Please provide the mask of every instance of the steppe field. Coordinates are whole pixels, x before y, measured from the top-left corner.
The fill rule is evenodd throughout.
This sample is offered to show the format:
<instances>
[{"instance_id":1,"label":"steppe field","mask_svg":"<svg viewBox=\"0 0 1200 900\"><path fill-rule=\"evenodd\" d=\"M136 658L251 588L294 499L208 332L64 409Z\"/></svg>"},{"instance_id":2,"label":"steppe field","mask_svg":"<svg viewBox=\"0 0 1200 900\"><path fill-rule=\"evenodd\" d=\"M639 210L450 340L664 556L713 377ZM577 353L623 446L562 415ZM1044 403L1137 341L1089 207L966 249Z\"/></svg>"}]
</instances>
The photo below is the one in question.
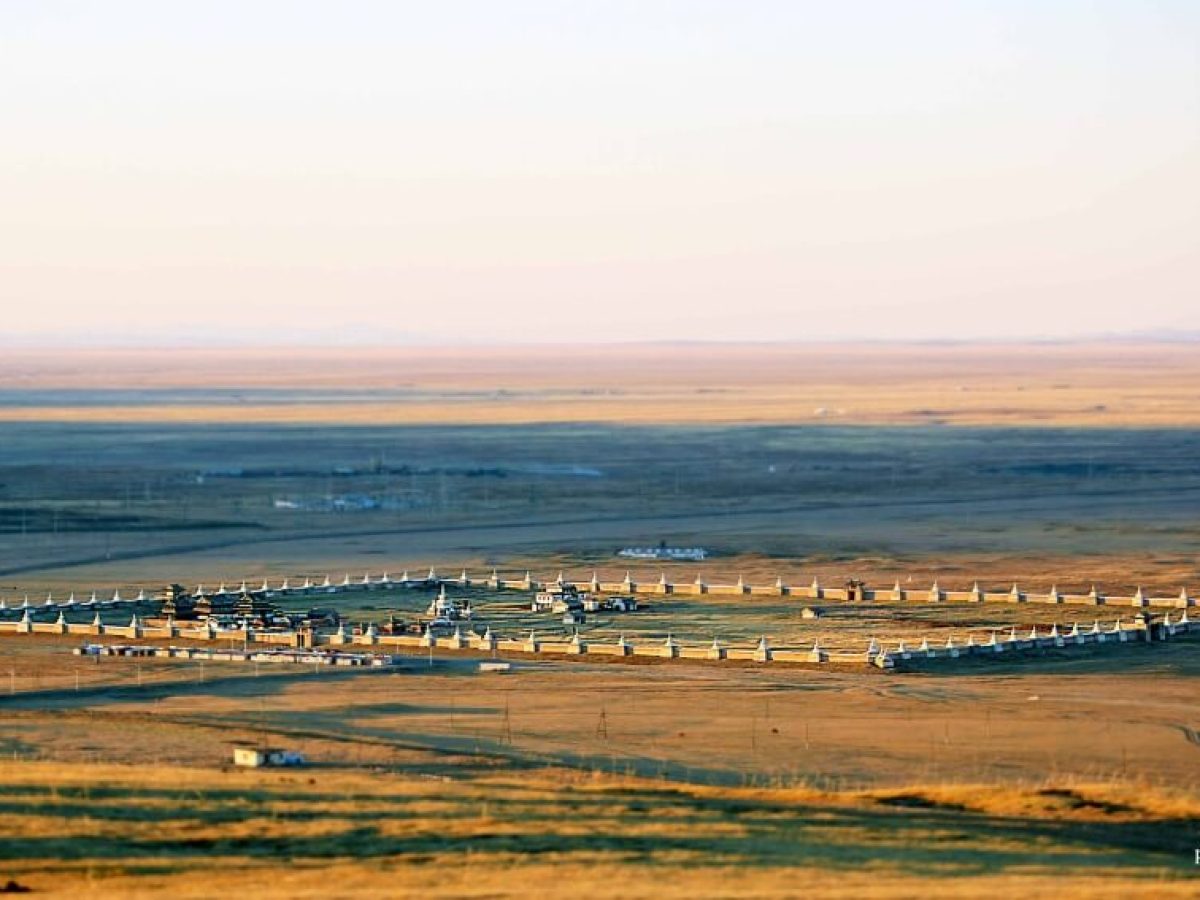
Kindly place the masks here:
<instances>
[{"instance_id":1,"label":"steppe field","mask_svg":"<svg viewBox=\"0 0 1200 900\"><path fill-rule=\"evenodd\" d=\"M517 661L509 674L480 673L473 653L414 653L385 671L263 670L245 663L71 656L78 638L3 633L0 642L0 879L47 896L460 896L729 897L1196 896L1200 882L1200 640L982 661L910 671L664 661ZM0 596L8 607L54 595L217 583L425 572L619 578L805 583L890 585L1037 591L1200 594L1200 355L1192 343L1051 345L663 346L448 350L10 351L0 361ZM581 630L588 638L731 643L864 645L870 637L943 640L976 629L1069 625L1071 613L1038 606L823 603L821 619L803 619L801 597L653 597L635 614L593 617ZM354 624L420 616L434 592L391 590L324 599ZM532 614L513 593L474 591L477 620L503 632L566 636L567 626ZM230 746L241 741L299 749L310 764L294 770L233 770ZM710 550L701 563L625 562L616 550L662 543Z\"/></svg>"}]
</instances>

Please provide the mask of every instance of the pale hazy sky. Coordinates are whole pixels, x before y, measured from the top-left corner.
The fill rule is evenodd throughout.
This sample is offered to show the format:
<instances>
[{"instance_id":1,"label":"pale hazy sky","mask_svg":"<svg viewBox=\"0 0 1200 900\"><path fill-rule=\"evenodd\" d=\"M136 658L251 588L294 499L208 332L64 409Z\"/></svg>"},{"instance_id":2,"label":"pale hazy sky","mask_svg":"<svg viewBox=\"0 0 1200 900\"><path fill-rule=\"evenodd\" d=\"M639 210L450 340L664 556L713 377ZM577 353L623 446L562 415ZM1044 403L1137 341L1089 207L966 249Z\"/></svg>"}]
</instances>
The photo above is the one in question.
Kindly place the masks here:
<instances>
[{"instance_id":1,"label":"pale hazy sky","mask_svg":"<svg viewBox=\"0 0 1200 900\"><path fill-rule=\"evenodd\" d=\"M886 338L1060 336L1151 330L1200 331L1200 3L1195 0L946 0L527 2L523 0L392 2L265 0L0 0L0 336L10 341L174 339L400 341Z\"/></svg>"}]
</instances>

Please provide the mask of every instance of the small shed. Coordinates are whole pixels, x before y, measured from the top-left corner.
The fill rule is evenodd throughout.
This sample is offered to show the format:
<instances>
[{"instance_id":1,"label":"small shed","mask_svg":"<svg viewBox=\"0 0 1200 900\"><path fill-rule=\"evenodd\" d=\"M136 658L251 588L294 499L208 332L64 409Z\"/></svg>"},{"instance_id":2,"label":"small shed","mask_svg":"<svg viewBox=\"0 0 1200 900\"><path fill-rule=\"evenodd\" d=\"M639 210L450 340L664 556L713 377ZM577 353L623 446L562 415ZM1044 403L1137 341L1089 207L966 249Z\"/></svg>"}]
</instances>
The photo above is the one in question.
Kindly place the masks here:
<instances>
[{"instance_id":1,"label":"small shed","mask_svg":"<svg viewBox=\"0 0 1200 900\"><path fill-rule=\"evenodd\" d=\"M233 749L233 761L235 765L250 768L277 766L281 767L303 765L305 761L303 756L296 752L277 748L240 746Z\"/></svg>"}]
</instances>

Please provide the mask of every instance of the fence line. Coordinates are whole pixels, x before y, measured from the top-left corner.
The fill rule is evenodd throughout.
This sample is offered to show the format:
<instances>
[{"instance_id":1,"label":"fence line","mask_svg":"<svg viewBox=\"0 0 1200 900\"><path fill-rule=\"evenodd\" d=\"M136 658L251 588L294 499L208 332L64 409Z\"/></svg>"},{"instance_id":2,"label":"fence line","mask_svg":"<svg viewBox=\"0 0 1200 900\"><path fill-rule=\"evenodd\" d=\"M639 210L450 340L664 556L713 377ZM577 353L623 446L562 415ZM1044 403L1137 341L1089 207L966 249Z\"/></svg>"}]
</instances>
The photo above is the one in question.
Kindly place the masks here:
<instances>
[{"instance_id":1,"label":"fence line","mask_svg":"<svg viewBox=\"0 0 1200 900\"><path fill-rule=\"evenodd\" d=\"M709 583L701 575L689 582L671 582L663 572L655 579L634 578L629 571L621 581L602 581L595 571L589 580L568 580L561 571L555 580L535 580L528 571L520 578L502 578L496 570L481 579L463 571L457 576L439 576L433 567L423 576L411 576L406 570L398 579L385 572L377 578L368 573L356 579L348 574L338 582L326 576L316 581L310 576L297 584L284 577L273 587L268 578L253 586L244 579L236 588L224 584L210 591L199 585L190 596L240 596L244 594L284 598L317 597L363 591L439 586L532 592L567 588L598 593L652 596L695 596L790 597L814 601L871 602L901 602L1036 603L1053 605L1126 606L1134 608L1188 608L1197 603L1184 587L1177 596L1149 596L1140 587L1131 595L1106 595L1093 587L1087 594L1064 594L1055 587L1044 593L1022 591L1016 583L1004 591L985 591L976 583L968 590L943 588L936 580L927 590L904 587L898 582L889 588L824 586L817 577L805 586L787 584L781 577L768 584L749 584L740 577L733 583ZM26 594L19 605L0 598L0 615L26 610L56 611L77 608L112 608L152 601L143 588L123 598L119 587L113 593L92 591L86 599L78 600L74 594L57 602L50 593L43 603L31 603Z\"/></svg>"},{"instance_id":2,"label":"fence line","mask_svg":"<svg viewBox=\"0 0 1200 900\"><path fill-rule=\"evenodd\" d=\"M772 648L764 636L753 648L723 646L718 639L706 646L685 646L669 635L665 640L629 641L623 636L611 643L586 641L578 633L567 639L539 640L535 631L524 638L499 637L490 630L439 636L428 630L422 635L381 634L373 623L361 634L348 634L343 625L330 634L306 628L295 630L220 629L210 622L196 626L183 626L169 619L165 624L146 624L133 615L128 626L102 624L98 613L91 623L67 623L62 613L54 623L33 621L28 612L18 622L0 622L0 634L114 637L137 640L228 641L235 644L299 648L315 651L324 646L334 651L364 647L453 650L527 654L534 656L604 656L716 661L727 660L814 665L833 663L870 665L888 669L929 660L951 660L969 656L993 656L1013 652L1104 645L1118 646L1131 641L1159 642L1200 631L1185 610L1174 622L1168 612L1162 622L1154 622L1148 613L1141 613L1129 624L1119 620L1107 629L1097 621L1091 628L1060 629L1057 624L1043 633L1035 626L1025 635L1014 626L1002 637L999 629L990 631L986 640L978 641L971 634L965 643L931 645L927 639L914 649L900 642L892 646L872 639L863 652L824 648L815 642L811 648Z\"/></svg>"}]
</instances>

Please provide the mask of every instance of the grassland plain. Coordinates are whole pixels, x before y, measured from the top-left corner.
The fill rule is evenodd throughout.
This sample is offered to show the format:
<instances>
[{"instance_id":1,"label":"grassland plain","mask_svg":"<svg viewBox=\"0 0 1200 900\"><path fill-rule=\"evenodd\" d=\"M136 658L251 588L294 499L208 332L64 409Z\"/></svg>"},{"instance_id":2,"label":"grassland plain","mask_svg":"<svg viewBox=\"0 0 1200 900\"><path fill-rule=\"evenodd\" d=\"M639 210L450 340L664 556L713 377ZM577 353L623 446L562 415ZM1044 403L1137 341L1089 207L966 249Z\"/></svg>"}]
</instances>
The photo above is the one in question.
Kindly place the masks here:
<instances>
[{"instance_id":1,"label":"grassland plain","mask_svg":"<svg viewBox=\"0 0 1200 900\"><path fill-rule=\"evenodd\" d=\"M931 424L1170 426L1200 424L1197 400L1200 364L1193 344L1111 342L1090 344L900 345L683 345L430 348L255 348L211 350L9 350L0 364L0 386L14 390L0 407L0 418L16 421L368 424L514 424L542 422L669 424L797 424L833 419L856 424Z\"/></svg>"},{"instance_id":2,"label":"grassland plain","mask_svg":"<svg viewBox=\"0 0 1200 900\"><path fill-rule=\"evenodd\" d=\"M265 897L435 896L474 897L556 896L763 897L789 896L880 897L907 893L941 897L1055 893L1066 897L1193 896L1194 885L1171 858L1186 849L1177 823L1193 821L1200 812L1194 802L1151 791L1088 785L1001 792L970 786L831 793L803 788L745 789L713 788L549 770L536 773L497 772L450 780L375 772L322 771L314 778L274 773L239 773L170 767L153 770L116 766L57 766L0 764L7 835L0 864L39 894L212 897L232 891Z\"/></svg>"},{"instance_id":3,"label":"grassland plain","mask_svg":"<svg viewBox=\"0 0 1200 900\"><path fill-rule=\"evenodd\" d=\"M22 650L40 681L0 699L6 742L0 749L0 875L50 894L211 896L235 888L251 896L560 896L764 896L985 896L999 890L1058 891L1068 896L1193 896L1192 855L1200 830L1194 779L1196 747L1182 724L1194 709L1184 683L1156 684L1179 659L1135 658L1119 679L1100 666L1049 658L1029 671L902 679L841 673L782 674L756 669L530 666L514 675L489 679L458 659L415 660L401 673L253 673L244 666L116 659L84 664L37 644ZM293 772L243 772L226 766L232 742L272 743L302 750L313 765ZM61 684L62 665L81 666L82 680Z\"/></svg>"},{"instance_id":4,"label":"grassland plain","mask_svg":"<svg viewBox=\"0 0 1200 900\"><path fill-rule=\"evenodd\" d=\"M1199 432L1183 429L1019 429L839 427L737 428L635 428L615 426L323 427L13 424L7 425L0 457L0 572L11 576L76 570L103 581L137 579L135 561L159 559L161 573L190 568L206 580L262 565L273 571L388 567L480 559L487 565L563 552L590 566L609 563L614 549L627 543L696 542L719 554L749 554L798 562L798 567L876 556L890 570L956 569L956 557L1091 557L1099 570L1107 557L1144 560L1124 577L1151 577L1159 563L1179 569L1200 551L1200 531L1194 513L1200 482L1195 451ZM1097 578L1072 568L1055 577Z\"/></svg>"},{"instance_id":5,"label":"grassland plain","mask_svg":"<svg viewBox=\"0 0 1200 900\"><path fill-rule=\"evenodd\" d=\"M1199 651L1193 642L906 674L768 669L753 665L520 665L512 676L485 678L466 656L412 657L400 673L264 672L248 665L70 657L69 640L10 638L0 645L0 873L51 895L188 896L686 896L1194 896L1196 888ZM1198 359L1188 346L1095 345L1087 347L762 347L438 351L8 354L0 364L0 597L252 578L454 568L621 578L617 546L663 542L708 546L708 563L634 568L639 577L801 583L863 577L872 583L1032 589L1200 592ZM1044 625L1075 610L955 604L829 606L819 621L800 619L801 597L658 599L637 615L589 620L587 636L736 642L941 637L971 628ZM228 771L231 742L275 743L305 751L313 765L297 773ZM420 613L428 593L376 591L335 601L354 621ZM477 592L477 614L502 630L554 629L510 595Z\"/></svg>"}]
</instances>

